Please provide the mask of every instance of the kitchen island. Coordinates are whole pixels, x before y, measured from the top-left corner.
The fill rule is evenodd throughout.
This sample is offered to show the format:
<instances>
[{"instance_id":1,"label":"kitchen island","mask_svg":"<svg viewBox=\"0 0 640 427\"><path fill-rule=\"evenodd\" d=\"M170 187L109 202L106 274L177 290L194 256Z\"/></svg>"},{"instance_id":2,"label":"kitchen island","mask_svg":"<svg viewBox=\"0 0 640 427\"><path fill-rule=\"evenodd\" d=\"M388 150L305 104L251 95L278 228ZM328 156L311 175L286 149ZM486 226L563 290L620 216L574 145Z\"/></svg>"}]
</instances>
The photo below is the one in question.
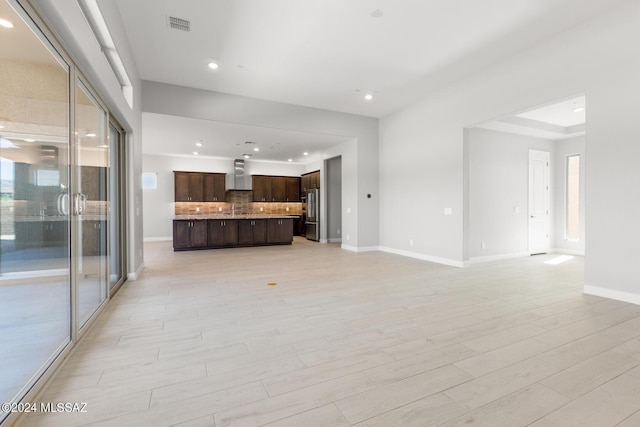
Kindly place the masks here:
<instances>
[{"instance_id":1,"label":"kitchen island","mask_svg":"<svg viewBox=\"0 0 640 427\"><path fill-rule=\"evenodd\" d=\"M232 215L215 214L211 215L176 215L173 219L173 245L174 251L205 249L291 244L293 240L293 223L297 216L283 215Z\"/></svg>"}]
</instances>

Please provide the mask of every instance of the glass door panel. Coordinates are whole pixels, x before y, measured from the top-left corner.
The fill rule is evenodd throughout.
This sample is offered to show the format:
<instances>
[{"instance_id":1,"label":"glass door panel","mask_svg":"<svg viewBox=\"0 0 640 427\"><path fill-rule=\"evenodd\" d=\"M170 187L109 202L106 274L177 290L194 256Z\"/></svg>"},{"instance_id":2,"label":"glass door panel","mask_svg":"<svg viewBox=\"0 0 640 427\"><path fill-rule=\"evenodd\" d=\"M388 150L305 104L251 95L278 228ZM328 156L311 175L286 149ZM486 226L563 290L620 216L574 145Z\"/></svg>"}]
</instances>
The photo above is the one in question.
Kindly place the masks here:
<instances>
[{"instance_id":1,"label":"glass door panel","mask_svg":"<svg viewBox=\"0 0 640 427\"><path fill-rule=\"evenodd\" d=\"M109 146L107 142L107 115L104 109L98 104L85 86L79 80L76 86L75 115L76 119L75 175L75 183L72 201L75 231L76 257L75 273L77 292L78 328L81 328L107 298L108 268L108 250L109 198L108 188L109 166Z\"/></svg>"},{"instance_id":2,"label":"glass door panel","mask_svg":"<svg viewBox=\"0 0 640 427\"><path fill-rule=\"evenodd\" d=\"M0 27L0 179L0 402L16 402L22 398L71 340L71 309L69 183L70 154L69 149L69 65L60 57L21 9L15 9L5 0L0 0L0 18L13 23L12 28ZM0 423L8 415L0 409Z\"/></svg>"}]
</instances>

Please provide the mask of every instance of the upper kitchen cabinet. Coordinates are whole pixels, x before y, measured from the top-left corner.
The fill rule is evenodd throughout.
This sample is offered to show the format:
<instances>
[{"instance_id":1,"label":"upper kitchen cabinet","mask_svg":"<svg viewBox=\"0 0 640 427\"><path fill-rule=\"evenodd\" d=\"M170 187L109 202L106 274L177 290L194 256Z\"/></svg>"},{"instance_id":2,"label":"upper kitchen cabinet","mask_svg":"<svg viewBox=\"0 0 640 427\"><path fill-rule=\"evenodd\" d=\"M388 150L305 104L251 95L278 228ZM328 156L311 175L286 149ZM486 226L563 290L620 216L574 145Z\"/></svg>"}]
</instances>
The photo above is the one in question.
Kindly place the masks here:
<instances>
[{"instance_id":1,"label":"upper kitchen cabinet","mask_svg":"<svg viewBox=\"0 0 640 427\"><path fill-rule=\"evenodd\" d=\"M297 177L286 177L286 193L285 202L300 202L300 197L301 179Z\"/></svg>"},{"instance_id":2,"label":"upper kitchen cabinet","mask_svg":"<svg viewBox=\"0 0 640 427\"><path fill-rule=\"evenodd\" d=\"M296 177L257 175L252 175L253 202L300 202L300 178Z\"/></svg>"},{"instance_id":3,"label":"upper kitchen cabinet","mask_svg":"<svg viewBox=\"0 0 640 427\"><path fill-rule=\"evenodd\" d=\"M270 177L271 181L271 201L276 202L281 202L286 201L286 177L274 176Z\"/></svg>"},{"instance_id":4,"label":"upper kitchen cabinet","mask_svg":"<svg viewBox=\"0 0 640 427\"><path fill-rule=\"evenodd\" d=\"M271 201L271 181L269 176L259 175L252 175L252 197L254 202L267 202Z\"/></svg>"},{"instance_id":5,"label":"upper kitchen cabinet","mask_svg":"<svg viewBox=\"0 0 640 427\"><path fill-rule=\"evenodd\" d=\"M225 190L226 178L225 174L221 173L209 173L204 175L204 201L208 202L225 201Z\"/></svg>"},{"instance_id":6,"label":"upper kitchen cabinet","mask_svg":"<svg viewBox=\"0 0 640 427\"><path fill-rule=\"evenodd\" d=\"M304 195L307 190L312 189L320 189L320 170L308 173L301 176L301 194Z\"/></svg>"},{"instance_id":7,"label":"upper kitchen cabinet","mask_svg":"<svg viewBox=\"0 0 640 427\"><path fill-rule=\"evenodd\" d=\"M225 174L219 173L181 172L174 170L175 188L175 202L202 202L225 201Z\"/></svg>"},{"instance_id":8,"label":"upper kitchen cabinet","mask_svg":"<svg viewBox=\"0 0 640 427\"><path fill-rule=\"evenodd\" d=\"M203 201L204 195L204 178L201 173L183 172L174 172L175 184L175 202Z\"/></svg>"}]
</instances>

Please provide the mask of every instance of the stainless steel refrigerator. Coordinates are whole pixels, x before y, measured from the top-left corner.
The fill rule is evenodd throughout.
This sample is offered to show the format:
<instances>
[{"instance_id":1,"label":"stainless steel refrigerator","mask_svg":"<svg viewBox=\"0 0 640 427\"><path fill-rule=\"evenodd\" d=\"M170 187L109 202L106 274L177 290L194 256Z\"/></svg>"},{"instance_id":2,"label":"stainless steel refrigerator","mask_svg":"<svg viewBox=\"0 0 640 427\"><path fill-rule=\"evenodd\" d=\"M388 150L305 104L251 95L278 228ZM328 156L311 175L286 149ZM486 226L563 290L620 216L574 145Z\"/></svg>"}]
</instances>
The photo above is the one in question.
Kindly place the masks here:
<instances>
[{"instance_id":1,"label":"stainless steel refrigerator","mask_svg":"<svg viewBox=\"0 0 640 427\"><path fill-rule=\"evenodd\" d=\"M320 220L319 216L320 212L319 189L310 189L306 191L306 236L307 240L320 241Z\"/></svg>"}]
</instances>

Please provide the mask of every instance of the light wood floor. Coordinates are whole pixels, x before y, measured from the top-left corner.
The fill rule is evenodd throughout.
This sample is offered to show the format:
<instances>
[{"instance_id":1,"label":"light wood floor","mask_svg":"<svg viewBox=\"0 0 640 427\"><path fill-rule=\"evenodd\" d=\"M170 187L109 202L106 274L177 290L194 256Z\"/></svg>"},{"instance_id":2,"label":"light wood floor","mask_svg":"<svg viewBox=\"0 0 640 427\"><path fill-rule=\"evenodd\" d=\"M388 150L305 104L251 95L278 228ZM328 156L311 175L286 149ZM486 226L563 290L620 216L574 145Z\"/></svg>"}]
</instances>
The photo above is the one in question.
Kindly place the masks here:
<instances>
[{"instance_id":1,"label":"light wood floor","mask_svg":"<svg viewBox=\"0 0 640 427\"><path fill-rule=\"evenodd\" d=\"M146 269L139 280L125 285L41 398L44 402L87 402L86 413L32 415L24 419L24 426L283 426L437 426L441 425L524 426L640 426L640 306L582 295L583 261L579 256L561 265L544 264L553 254L477 265L461 269L383 253L352 253L335 246L297 240L290 246L173 253L168 242L148 244L145 248Z\"/></svg>"}]
</instances>

